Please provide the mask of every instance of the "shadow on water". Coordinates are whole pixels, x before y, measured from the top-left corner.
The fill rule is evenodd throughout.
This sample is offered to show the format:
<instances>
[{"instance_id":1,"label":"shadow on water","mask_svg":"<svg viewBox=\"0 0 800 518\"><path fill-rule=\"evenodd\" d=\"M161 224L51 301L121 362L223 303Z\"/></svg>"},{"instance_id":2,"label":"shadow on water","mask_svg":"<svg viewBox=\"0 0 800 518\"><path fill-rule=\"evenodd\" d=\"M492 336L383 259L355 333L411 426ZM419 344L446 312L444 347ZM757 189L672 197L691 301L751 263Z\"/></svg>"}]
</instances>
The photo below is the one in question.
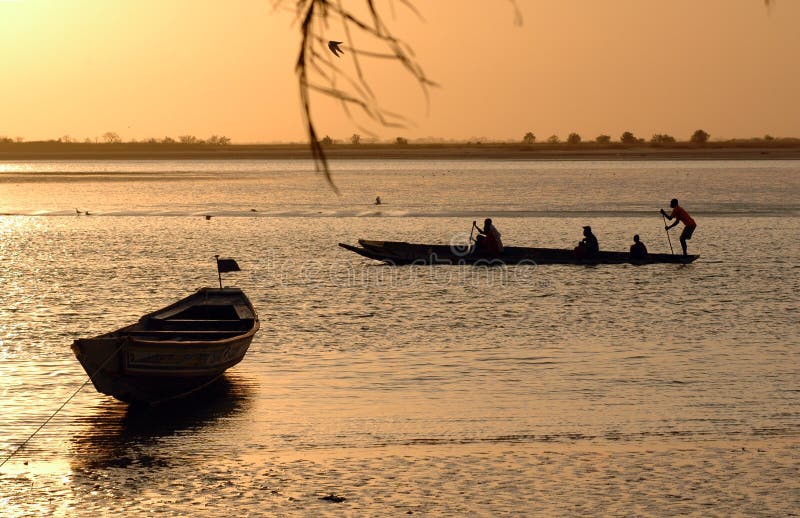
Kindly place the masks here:
<instances>
[{"instance_id":1,"label":"shadow on water","mask_svg":"<svg viewBox=\"0 0 800 518\"><path fill-rule=\"evenodd\" d=\"M85 427L73 436L71 465L75 471L111 468L169 466L180 456L180 463L191 462L191 456L181 456L176 450L186 448L187 443L194 445L189 447L190 452L202 448L202 436L232 424L233 419L247 412L252 395L252 388L249 382L241 378L224 376L208 387L190 397L155 406L131 406L111 400L104 402L93 415L87 416L82 420ZM185 441L171 441L177 437L187 437Z\"/></svg>"}]
</instances>

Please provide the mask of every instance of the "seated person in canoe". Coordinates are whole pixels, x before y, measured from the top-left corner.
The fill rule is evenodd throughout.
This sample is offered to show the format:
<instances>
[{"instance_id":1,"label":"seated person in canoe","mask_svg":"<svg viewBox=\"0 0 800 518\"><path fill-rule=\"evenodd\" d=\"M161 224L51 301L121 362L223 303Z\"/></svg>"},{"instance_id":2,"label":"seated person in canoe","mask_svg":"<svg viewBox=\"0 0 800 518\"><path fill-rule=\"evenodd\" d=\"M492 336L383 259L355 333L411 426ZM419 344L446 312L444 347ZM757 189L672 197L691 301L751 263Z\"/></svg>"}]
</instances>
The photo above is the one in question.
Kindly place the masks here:
<instances>
[{"instance_id":1,"label":"seated person in canoe","mask_svg":"<svg viewBox=\"0 0 800 518\"><path fill-rule=\"evenodd\" d=\"M634 243L630 247L630 251L629 253L631 262L643 261L647 260L648 256L648 252L646 247L644 243L640 241L640 237L638 234L633 236Z\"/></svg>"},{"instance_id":2,"label":"seated person in canoe","mask_svg":"<svg viewBox=\"0 0 800 518\"><path fill-rule=\"evenodd\" d=\"M474 253L478 254L493 255L498 255L502 253L504 249L501 238L501 234L498 229L494 226L491 219L485 219L483 229L477 226L475 221L473 221L473 227L478 230L479 234L476 239Z\"/></svg>"},{"instance_id":3,"label":"seated person in canoe","mask_svg":"<svg viewBox=\"0 0 800 518\"><path fill-rule=\"evenodd\" d=\"M581 259L590 259L595 257L599 252L599 244L595 235L593 234L590 226L583 226L583 232L584 238L580 241L578 245L574 250L576 258Z\"/></svg>"}]
</instances>

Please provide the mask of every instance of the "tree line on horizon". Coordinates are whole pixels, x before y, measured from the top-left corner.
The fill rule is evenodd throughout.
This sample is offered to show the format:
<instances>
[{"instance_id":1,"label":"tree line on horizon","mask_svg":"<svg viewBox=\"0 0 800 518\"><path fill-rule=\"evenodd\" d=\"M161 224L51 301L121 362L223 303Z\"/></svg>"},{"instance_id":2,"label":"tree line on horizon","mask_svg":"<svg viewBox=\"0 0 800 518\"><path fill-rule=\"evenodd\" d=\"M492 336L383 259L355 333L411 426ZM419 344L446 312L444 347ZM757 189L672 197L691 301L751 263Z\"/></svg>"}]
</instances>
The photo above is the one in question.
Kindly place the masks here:
<instances>
[{"instance_id":1,"label":"tree line on horizon","mask_svg":"<svg viewBox=\"0 0 800 518\"><path fill-rule=\"evenodd\" d=\"M624 131L619 138L619 143L631 145L648 143L653 144L671 144L679 142L674 137L668 134L654 134L649 141L636 136L630 131ZM710 138L710 134L702 129L697 129L691 136L688 142L699 145L706 144ZM566 144L573 145L581 144L583 141L580 134L574 132L569 134L565 142ZM606 134L602 134L595 137L594 142L598 144L605 145L610 144L612 140L611 136ZM532 132L528 132L523 136L522 143L529 145L536 143L536 137ZM558 135L553 134L545 140L546 144L561 144L562 142ZM766 135L764 140L772 140L772 136Z\"/></svg>"},{"instance_id":2,"label":"tree line on horizon","mask_svg":"<svg viewBox=\"0 0 800 518\"><path fill-rule=\"evenodd\" d=\"M583 143L592 144L609 145L613 143L629 145L644 144L655 146L685 143L696 145L706 145L710 139L710 134L702 129L698 129L691 135L687 141L678 141L674 136L667 134L654 133L649 140L637 136L630 131L626 131L621 134L618 141L614 142L610 136L606 134L599 135L592 141L584 141L580 134L574 132L569 134L566 140L562 142L558 135L550 135L543 143L553 145L565 144L570 145L578 145ZM738 138L717 141L718 144L741 144L764 143L795 144L800 143L800 139L793 137L778 138L767 134L762 137ZM521 143L528 145L533 145L537 143L536 136L531 132L527 132L523 137Z\"/></svg>"},{"instance_id":3,"label":"tree line on horizon","mask_svg":"<svg viewBox=\"0 0 800 518\"><path fill-rule=\"evenodd\" d=\"M579 133L571 132L563 142L558 135L552 135L544 141L537 141L536 137L532 132L528 132L523 136L521 143L527 145L539 144L544 145L578 145L582 144L597 145L604 145L621 144L628 145L645 144L653 146L687 143L695 145L706 145L710 139L710 134L702 129L697 129L687 141L679 141L670 134L653 134L649 140L635 136L632 132L626 131L621 134L618 141L613 141L610 135L604 134L599 135L592 141L584 141ZM483 143L492 144L512 144L520 142L498 141L485 141L480 139L472 141L458 141L419 139L413 142L403 137L397 137L392 141L380 141L374 138L367 140L365 144L391 144L402 146L412 143L429 144L433 143L444 144L456 144L479 145ZM718 144L747 144L757 143L800 144L800 139L793 137L779 138L767 134L762 137L738 138L717 141ZM356 146L365 143L360 134L353 134L349 139L345 140L334 139L327 135L318 142L322 145L329 146L347 144Z\"/></svg>"},{"instance_id":4,"label":"tree line on horizon","mask_svg":"<svg viewBox=\"0 0 800 518\"><path fill-rule=\"evenodd\" d=\"M684 144L703 145L709 143L710 133L698 128L687 141L679 141L670 134L653 134L649 140L638 137L631 131L626 131L621 134L618 141L613 141L610 135L604 134L599 135L593 140L583 140L580 134L574 132L569 134L565 140L554 134L543 141L538 141L534 133L528 131L520 141L493 141L481 139L463 141L429 138L413 140L399 136L392 140L382 141L373 137L365 139L359 134L355 133L348 139L340 140L334 139L327 135L318 142L323 146L352 145L386 145L405 146L417 144L462 145L500 144L509 145L522 143L527 146L546 146L550 145L569 146L588 145L592 146L631 145L667 146ZM0 144L85 144L180 145L195 145L224 146L235 145L228 136L220 135L213 135L204 140L193 135L181 135L176 138L168 137L124 141L116 132L107 132L95 139L88 138L81 140L65 135L57 139L34 141L27 141L21 137L11 138L0 135ZM762 137L742 138L714 141L718 145L800 145L800 138L790 137L774 137L768 134Z\"/></svg>"},{"instance_id":5,"label":"tree line on horizon","mask_svg":"<svg viewBox=\"0 0 800 518\"><path fill-rule=\"evenodd\" d=\"M107 132L95 139L87 138L83 140L74 138L69 135L65 135L57 139L51 139L40 141L27 141L21 137L12 138L4 136L0 136L0 143L18 143L33 142L59 144L97 144L101 143L106 144L162 144L171 145L175 144L198 145L204 144L221 146L230 145L232 140L228 137L223 135L212 135L206 139L202 139L192 135L182 135L175 138L168 136L161 138L151 138L140 140L133 139L125 142L116 132Z\"/></svg>"}]
</instances>

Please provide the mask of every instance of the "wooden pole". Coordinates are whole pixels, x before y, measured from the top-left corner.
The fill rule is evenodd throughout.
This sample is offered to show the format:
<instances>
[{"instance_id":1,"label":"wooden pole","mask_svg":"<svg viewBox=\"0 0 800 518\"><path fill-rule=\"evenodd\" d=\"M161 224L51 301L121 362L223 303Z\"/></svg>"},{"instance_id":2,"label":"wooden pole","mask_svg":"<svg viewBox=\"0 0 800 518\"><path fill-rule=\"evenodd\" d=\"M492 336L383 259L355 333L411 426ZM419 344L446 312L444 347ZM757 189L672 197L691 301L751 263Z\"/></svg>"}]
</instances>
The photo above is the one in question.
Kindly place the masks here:
<instances>
[{"instance_id":1,"label":"wooden pole","mask_svg":"<svg viewBox=\"0 0 800 518\"><path fill-rule=\"evenodd\" d=\"M669 231L666 227L667 227L667 222L666 218L662 212L662 218L664 222L665 227L665 231L667 235L668 240L670 249L671 250L671 254L674 255L674 251L672 246L671 244L671 240L670 236Z\"/></svg>"}]
</instances>

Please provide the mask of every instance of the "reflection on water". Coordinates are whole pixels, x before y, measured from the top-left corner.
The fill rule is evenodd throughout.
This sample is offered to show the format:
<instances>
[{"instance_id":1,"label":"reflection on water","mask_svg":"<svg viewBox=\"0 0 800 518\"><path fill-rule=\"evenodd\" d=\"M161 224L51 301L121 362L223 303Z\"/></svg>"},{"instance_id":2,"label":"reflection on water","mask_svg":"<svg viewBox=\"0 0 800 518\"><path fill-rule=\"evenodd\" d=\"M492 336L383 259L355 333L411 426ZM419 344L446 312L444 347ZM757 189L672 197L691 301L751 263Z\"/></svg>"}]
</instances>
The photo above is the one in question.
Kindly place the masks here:
<instances>
[{"instance_id":1,"label":"reflection on water","mask_svg":"<svg viewBox=\"0 0 800 518\"><path fill-rule=\"evenodd\" d=\"M221 427L249 409L252 388L246 380L226 375L201 391L186 398L154 406L131 406L112 400L104 400L93 414L80 418L74 425L80 429L71 437L72 447L71 463L74 470L90 470L111 467L145 466L157 464L168 465L175 457L176 451L162 451L159 446L162 439L180 435L194 435L202 437L213 429ZM156 458L158 454L164 454L164 459Z\"/></svg>"},{"instance_id":2,"label":"reflection on water","mask_svg":"<svg viewBox=\"0 0 800 518\"><path fill-rule=\"evenodd\" d=\"M92 408L64 410L72 417L65 416L48 431L33 440L52 444L53 428L69 435L68 452L51 452L36 454L40 447L22 450L15 461L0 470L0 508L5 516L35 514L44 515L100 512L107 507L103 502L108 497L130 500L129 489L141 494L159 490L159 486L173 481L167 473L177 469L189 472L206 472L209 464L217 463L214 452L220 449L214 446L235 436L236 421L249 411L253 389L251 379L227 375L192 396L154 407L130 406L108 398L99 399ZM143 512L139 502L131 509Z\"/></svg>"},{"instance_id":3,"label":"reflection on water","mask_svg":"<svg viewBox=\"0 0 800 518\"><path fill-rule=\"evenodd\" d=\"M83 171L74 163L46 178L2 178L0 209L69 214L76 207L117 216L0 216L0 455L9 454L87 379L68 347L72 340L113 330L217 280L213 255L235 256L244 271L226 276L226 283L241 286L259 311L262 325L243 362L198 397L155 408L130 408L86 387L0 471L0 515L221 514L481 515L786 514L797 508L800 339L798 333L800 164L794 163L472 163L347 162L338 179L345 196L333 198L316 175L296 164L213 163L159 177L166 164L110 164L133 178L109 180L109 171ZM591 224L603 249L625 250L636 232L653 252L670 252L657 209L675 195L685 203L700 225L688 249L702 256L692 265L502 268L385 267L338 249L336 243L366 238L446 243L469 234L470 221L493 215L508 245L573 247L584 224ZM662 178L679 169L685 191L665 193ZM329 217L339 214L366 215L380 193L382 217ZM319 499L332 493L348 498L338 503Z\"/></svg>"}]
</instances>

